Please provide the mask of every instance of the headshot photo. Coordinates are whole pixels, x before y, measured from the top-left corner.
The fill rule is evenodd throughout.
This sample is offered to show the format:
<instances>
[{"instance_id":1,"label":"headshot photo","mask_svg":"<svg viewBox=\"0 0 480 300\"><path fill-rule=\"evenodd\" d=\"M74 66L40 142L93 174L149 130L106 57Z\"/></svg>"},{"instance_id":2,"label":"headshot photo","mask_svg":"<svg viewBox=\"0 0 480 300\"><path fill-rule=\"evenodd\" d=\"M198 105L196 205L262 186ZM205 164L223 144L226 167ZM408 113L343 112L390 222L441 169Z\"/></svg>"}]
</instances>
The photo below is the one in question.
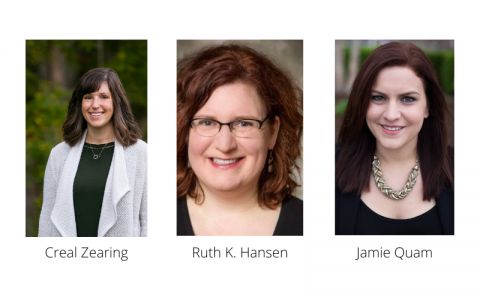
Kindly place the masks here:
<instances>
[{"instance_id":1,"label":"headshot photo","mask_svg":"<svg viewBox=\"0 0 480 300\"><path fill-rule=\"evenodd\" d=\"M454 235L454 143L453 130L454 86L454 40L375 41L369 40L337 41L336 46L336 118L335 187L335 235Z\"/></svg>"},{"instance_id":2,"label":"headshot photo","mask_svg":"<svg viewBox=\"0 0 480 300\"><path fill-rule=\"evenodd\" d=\"M183 41L177 41L177 236L303 236L303 201L301 168L302 164L303 104L303 40L235 41Z\"/></svg>"},{"instance_id":3,"label":"headshot photo","mask_svg":"<svg viewBox=\"0 0 480 300\"><path fill-rule=\"evenodd\" d=\"M147 237L147 146L146 142L147 120L147 41L64 41L49 41L31 40L27 43L27 113L27 236L56 237Z\"/></svg>"}]
</instances>

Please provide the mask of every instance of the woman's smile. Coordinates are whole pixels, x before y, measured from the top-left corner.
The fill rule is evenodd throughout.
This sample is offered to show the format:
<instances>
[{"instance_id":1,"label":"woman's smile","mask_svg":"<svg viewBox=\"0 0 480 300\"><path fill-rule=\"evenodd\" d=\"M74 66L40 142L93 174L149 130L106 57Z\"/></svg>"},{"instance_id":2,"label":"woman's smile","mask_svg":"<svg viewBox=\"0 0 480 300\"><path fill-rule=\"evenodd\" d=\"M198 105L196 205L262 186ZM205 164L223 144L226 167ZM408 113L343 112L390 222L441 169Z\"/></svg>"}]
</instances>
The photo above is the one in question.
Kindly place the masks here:
<instances>
[{"instance_id":1,"label":"woman's smile","mask_svg":"<svg viewBox=\"0 0 480 300\"><path fill-rule=\"evenodd\" d=\"M103 112L89 112L90 117L93 119L98 119L103 116L104 116L105 113Z\"/></svg>"},{"instance_id":2,"label":"woman's smile","mask_svg":"<svg viewBox=\"0 0 480 300\"><path fill-rule=\"evenodd\" d=\"M409 148L415 148L417 141L419 132L423 125L424 119L428 117L427 99L425 93L422 80L408 67L386 67L380 71L372 87L372 94L366 116L366 122L377 143L377 149L380 148L394 150Z\"/></svg>"},{"instance_id":3,"label":"woman's smile","mask_svg":"<svg viewBox=\"0 0 480 300\"><path fill-rule=\"evenodd\" d=\"M232 169L235 167L239 166L245 159L245 157L242 157L238 158L225 159L217 158L210 158L211 163L213 167L221 169Z\"/></svg>"},{"instance_id":4,"label":"woman's smile","mask_svg":"<svg viewBox=\"0 0 480 300\"><path fill-rule=\"evenodd\" d=\"M240 192L246 189L255 189L260 175L266 164L268 150L275 146L276 136L270 124L265 124L252 138L239 138L227 127L221 127L218 133L213 136L203 136L191 128L189 136L188 156L190 164L203 188L212 191L219 191ZM249 85L238 82L232 84L224 85L215 89L207 102L197 113L193 118L203 118L224 123L232 122L239 119L244 119L246 115L251 119L257 119L262 120L266 114L266 107L255 89Z\"/></svg>"},{"instance_id":5,"label":"woman's smile","mask_svg":"<svg viewBox=\"0 0 480 300\"><path fill-rule=\"evenodd\" d=\"M385 134L395 135L400 133L405 126L387 125L381 125L383 124L379 125L382 127L383 132L387 133Z\"/></svg>"},{"instance_id":6,"label":"woman's smile","mask_svg":"<svg viewBox=\"0 0 480 300\"><path fill-rule=\"evenodd\" d=\"M83 96L82 103L82 113L84 117L88 124L89 129L101 129L112 125L112 118L114 109L112 96L107 82L103 82L100 87L98 91L87 94Z\"/></svg>"}]
</instances>

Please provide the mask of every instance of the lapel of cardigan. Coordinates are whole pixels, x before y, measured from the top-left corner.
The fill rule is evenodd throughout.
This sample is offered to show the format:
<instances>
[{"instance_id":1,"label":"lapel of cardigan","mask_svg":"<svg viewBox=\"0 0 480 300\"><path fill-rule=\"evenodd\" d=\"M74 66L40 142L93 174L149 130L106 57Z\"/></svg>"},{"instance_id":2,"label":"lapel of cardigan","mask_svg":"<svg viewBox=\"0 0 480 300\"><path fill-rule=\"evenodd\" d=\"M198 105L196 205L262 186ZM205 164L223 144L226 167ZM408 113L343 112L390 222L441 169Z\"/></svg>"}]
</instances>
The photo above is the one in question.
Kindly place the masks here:
<instances>
[{"instance_id":1,"label":"lapel of cardigan","mask_svg":"<svg viewBox=\"0 0 480 300\"><path fill-rule=\"evenodd\" d=\"M58 181L55 203L52 211L51 218L52 222L63 237L77 237L75 216L73 200L73 186L85 140L86 134L86 129L82 138L70 151L66 160Z\"/></svg>"},{"instance_id":2,"label":"lapel of cardigan","mask_svg":"<svg viewBox=\"0 0 480 300\"><path fill-rule=\"evenodd\" d=\"M436 200L437 209L439 214L441 224L444 235L454 235L454 196L452 188L444 188L439 196Z\"/></svg>"},{"instance_id":3,"label":"lapel of cardigan","mask_svg":"<svg viewBox=\"0 0 480 300\"><path fill-rule=\"evenodd\" d=\"M98 231L98 237L103 237L115 224L118 216L117 205L120 200L125 194L131 190L126 169L125 155L123 146L116 140L115 141L114 154L107 179L104 195Z\"/></svg>"},{"instance_id":4,"label":"lapel of cardigan","mask_svg":"<svg viewBox=\"0 0 480 300\"><path fill-rule=\"evenodd\" d=\"M355 232L356 220L360 202L360 197L353 193L343 194L342 192L340 202L340 224L339 222L340 230L340 234L345 235L353 235Z\"/></svg>"}]
</instances>

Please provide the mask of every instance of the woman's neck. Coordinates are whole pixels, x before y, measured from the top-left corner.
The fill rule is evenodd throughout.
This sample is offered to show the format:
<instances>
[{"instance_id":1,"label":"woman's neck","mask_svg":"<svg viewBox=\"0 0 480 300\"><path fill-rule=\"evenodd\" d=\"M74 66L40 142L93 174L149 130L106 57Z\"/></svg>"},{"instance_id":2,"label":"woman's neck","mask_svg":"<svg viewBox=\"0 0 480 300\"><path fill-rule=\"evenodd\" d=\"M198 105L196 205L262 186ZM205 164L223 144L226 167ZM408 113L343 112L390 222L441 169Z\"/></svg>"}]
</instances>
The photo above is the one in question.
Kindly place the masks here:
<instances>
[{"instance_id":1,"label":"woman's neck","mask_svg":"<svg viewBox=\"0 0 480 300\"><path fill-rule=\"evenodd\" d=\"M203 186L204 200L202 203L202 209L205 213L220 214L229 214L244 213L258 207L258 194L256 190L244 191L232 192L212 191L204 187Z\"/></svg>"},{"instance_id":2,"label":"woman's neck","mask_svg":"<svg viewBox=\"0 0 480 300\"><path fill-rule=\"evenodd\" d=\"M86 142L92 144L103 144L111 142L115 140L115 134L113 126L111 122L105 126L101 128L97 128L91 127L89 124L87 127L87 131Z\"/></svg>"},{"instance_id":3,"label":"woman's neck","mask_svg":"<svg viewBox=\"0 0 480 300\"><path fill-rule=\"evenodd\" d=\"M403 165L411 162L416 160L417 156L417 141L415 140L401 148L397 149L387 149L383 147L377 143L375 154L380 160L381 164L399 165Z\"/></svg>"}]
</instances>

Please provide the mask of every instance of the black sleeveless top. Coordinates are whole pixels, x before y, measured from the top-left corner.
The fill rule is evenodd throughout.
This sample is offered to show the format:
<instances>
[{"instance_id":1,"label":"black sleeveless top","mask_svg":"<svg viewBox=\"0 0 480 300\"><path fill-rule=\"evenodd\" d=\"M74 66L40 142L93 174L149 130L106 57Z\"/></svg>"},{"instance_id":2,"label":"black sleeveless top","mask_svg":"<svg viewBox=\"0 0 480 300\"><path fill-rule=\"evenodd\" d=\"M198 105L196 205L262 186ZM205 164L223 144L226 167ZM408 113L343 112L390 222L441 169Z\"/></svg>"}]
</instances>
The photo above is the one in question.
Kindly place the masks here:
<instances>
[{"instance_id":1,"label":"black sleeveless top","mask_svg":"<svg viewBox=\"0 0 480 300\"><path fill-rule=\"evenodd\" d=\"M76 175L74 180L73 195L77 237L98 237L98 228L106 183L114 151L114 142L100 145L85 143L82 152ZM95 160L94 155L100 155Z\"/></svg>"},{"instance_id":2,"label":"black sleeveless top","mask_svg":"<svg viewBox=\"0 0 480 300\"><path fill-rule=\"evenodd\" d=\"M428 211L421 215L410 219L393 219L387 218L378 214L372 210L361 200L358 211L355 232L356 235L442 235L443 233L439 215L436 205Z\"/></svg>"},{"instance_id":3,"label":"black sleeveless top","mask_svg":"<svg viewBox=\"0 0 480 300\"><path fill-rule=\"evenodd\" d=\"M293 196L290 196L283 201L279 217L274 231L273 236L303 236L303 201ZM177 236L195 236L189 215L186 197L181 197L177 199Z\"/></svg>"}]
</instances>

